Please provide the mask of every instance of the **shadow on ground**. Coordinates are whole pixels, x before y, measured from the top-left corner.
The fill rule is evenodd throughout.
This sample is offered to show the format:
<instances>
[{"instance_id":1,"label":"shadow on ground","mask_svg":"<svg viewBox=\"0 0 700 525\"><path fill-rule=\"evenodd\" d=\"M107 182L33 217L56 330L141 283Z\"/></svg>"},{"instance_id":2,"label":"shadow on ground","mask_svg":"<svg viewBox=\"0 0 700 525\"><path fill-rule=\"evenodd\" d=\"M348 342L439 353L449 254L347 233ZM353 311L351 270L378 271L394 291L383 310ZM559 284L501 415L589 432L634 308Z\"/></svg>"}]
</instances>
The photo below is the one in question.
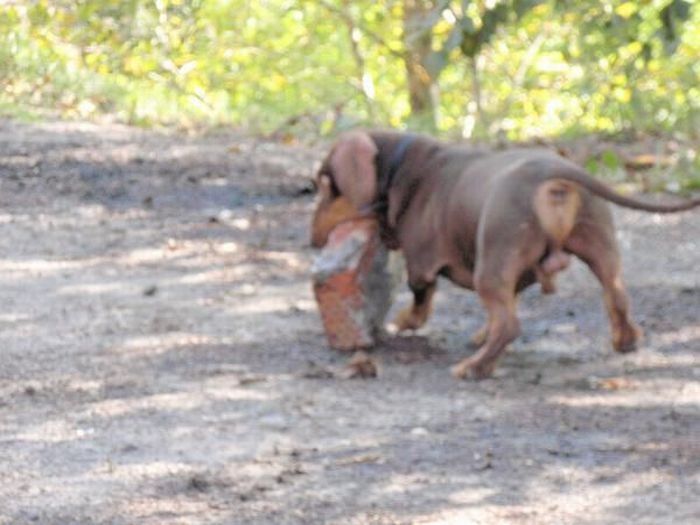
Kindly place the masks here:
<instances>
[{"instance_id":1,"label":"shadow on ground","mask_svg":"<svg viewBox=\"0 0 700 525\"><path fill-rule=\"evenodd\" d=\"M700 284L698 277L700 226L694 213L665 218L633 212L617 212L625 269L636 317L648 333L638 353L620 357L609 349L609 332L598 285L581 264L562 276L559 295L547 298L530 289L519 305L524 332L503 360L495 378L478 383L454 381L448 367L466 354L465 341L484 319L475 296L441 283L434 317L420 333L384 342L374 353L381 369L375 380L343 380L336 377L348 356L327 350L306 275L311 254L305 243L312 198L307 192L310 170L322 149L265 143L231 134L186 138L118 127L57 123L33 126L2 121L0 135L0 339L0 523L85 524L438 523L688 523L697 514L700 483L700 388L696 354L700 340Z\"/></svg>"}]
</instances>

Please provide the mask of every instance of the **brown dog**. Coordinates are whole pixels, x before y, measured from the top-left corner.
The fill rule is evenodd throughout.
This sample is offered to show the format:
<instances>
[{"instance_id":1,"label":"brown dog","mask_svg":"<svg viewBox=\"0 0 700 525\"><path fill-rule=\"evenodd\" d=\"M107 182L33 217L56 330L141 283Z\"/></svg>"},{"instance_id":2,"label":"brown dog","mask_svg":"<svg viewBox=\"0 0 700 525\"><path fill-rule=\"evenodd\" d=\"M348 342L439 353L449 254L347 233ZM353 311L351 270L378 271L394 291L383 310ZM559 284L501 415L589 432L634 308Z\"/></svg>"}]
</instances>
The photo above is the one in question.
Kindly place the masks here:
<instances>
[{"instance_id":1,"label":"brown dog","mask_svg":"<svg viewBox=\"0 0 700 525\"><path fill-rule=\"evenodd\" d=\"M338 139L318 172L319 199L312 225L312 245L322 246L335 223L364 214L376 214L382 223L384 240L392 248L402 250L406 260L409 285L414 295L413 305L399 313L395 323L400 331L420 328L428 319L438 276L443 276L465 288L476 290L488 314L488 323L471 340L480 350L453 367L453 375L461 378L471 374L478 379L490 376L502 351L519 334L519 322L516 316L516 295L526 287L538 281L546 294L554 291L554 275L568 266L571 253L583 260L601 282L611 324L613 347L620 353L634 350L642 332L630 318L629 303L621 278L619 253L608 201L630 208L655 212L676 212L700 206L700 198L672 206L648 203L620 195L585 172L582 168L546 149L522 149L493 152L446 145L425 137L386 132L352 132Z\"/></svg>"}]
</instances>

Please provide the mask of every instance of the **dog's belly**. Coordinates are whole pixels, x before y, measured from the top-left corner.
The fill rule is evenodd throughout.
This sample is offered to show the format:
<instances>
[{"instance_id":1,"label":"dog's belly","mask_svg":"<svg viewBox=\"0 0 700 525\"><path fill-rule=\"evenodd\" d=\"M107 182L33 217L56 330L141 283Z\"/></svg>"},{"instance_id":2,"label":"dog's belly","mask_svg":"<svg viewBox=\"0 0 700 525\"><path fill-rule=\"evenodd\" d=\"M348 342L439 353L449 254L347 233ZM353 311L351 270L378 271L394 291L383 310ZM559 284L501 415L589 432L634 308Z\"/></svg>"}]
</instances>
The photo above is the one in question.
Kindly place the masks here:
<instances>
[{"instance_id":1,"label":"dog's belly","mask_svg":"<svg viewBox=\"0 0 700 525\"><path fill-rule=\"evenodd\" d=\"M473 270L461 265L446 265L438 274L448 279L459 286L471 290L475 290ZM516 293L519 293L528 287L536 283L537 279L535 271L529 270L522 274L516 285Z\"/></svg>"}]
</instances>

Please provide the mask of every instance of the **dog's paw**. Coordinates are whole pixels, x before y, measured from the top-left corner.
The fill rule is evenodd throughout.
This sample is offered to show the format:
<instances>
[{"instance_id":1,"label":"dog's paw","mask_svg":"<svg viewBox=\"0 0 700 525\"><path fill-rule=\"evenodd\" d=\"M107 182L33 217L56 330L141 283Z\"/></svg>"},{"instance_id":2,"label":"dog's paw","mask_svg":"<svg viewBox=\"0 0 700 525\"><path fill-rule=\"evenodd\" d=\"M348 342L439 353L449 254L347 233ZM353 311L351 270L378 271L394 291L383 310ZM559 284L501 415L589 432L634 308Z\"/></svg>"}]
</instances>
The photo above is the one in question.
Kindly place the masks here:
<instances>
[{"instance_id":1,"label":"dog's paw","mask_svg":"<svg viewBox=\"0 0 700 525\"><path fill-rule=\"evenodd\" d=\"M631 342L617 347L615 349L616 352L623 354L635 352L638 348L638 344L635 340L635 342Z\"/></svg>"},{"instance_id":2,"label":"dog's paw","mask_svg":"<svg viewBox=\"0 0 700 525\"><path fill-rule=\"evenodd\" d=\"M397 332L402 332L410 330L416 330L424 325L427 319L422 319L417 315L415 313L412 307L409 307L400 311L396 317L393 323L395 325Z\"/></svg>"},{"instance_id":3,"label":"dog's paw","mask_svg":"<svg viewBox=\"0 0 700 525\"><path fill-rule=\"evenodd\" d=\"M637 325L631 324L618 332L613 339L613 346L615 351L619 353L629 353L637 350L639 343L643 337L643 331Z\"/></svg>"},{"instance_id":4,"label":"dog's paw","mask_svg":"<svg viewBox=\"0 0 700 525\"><path fill-rule=\"evenodd\" d=\"M477 360L473 358L467 358L454 365L451 369L451 375L457 379L468 379L481 380L491 377L495 368L495 363L481 363Z\"/></svg>"}]
</instances>

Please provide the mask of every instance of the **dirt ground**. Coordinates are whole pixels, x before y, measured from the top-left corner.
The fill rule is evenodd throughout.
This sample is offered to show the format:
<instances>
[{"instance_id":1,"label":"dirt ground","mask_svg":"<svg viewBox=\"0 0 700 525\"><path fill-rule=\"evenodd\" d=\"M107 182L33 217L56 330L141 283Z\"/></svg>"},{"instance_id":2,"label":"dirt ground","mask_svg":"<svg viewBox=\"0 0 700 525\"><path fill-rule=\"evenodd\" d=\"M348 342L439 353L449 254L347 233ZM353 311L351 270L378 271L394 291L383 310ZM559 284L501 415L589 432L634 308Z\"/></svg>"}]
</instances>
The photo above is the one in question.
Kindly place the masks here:
<instances>
[{"instance_id":1,"label":"dirt ground","mask_svg":"<svg viewBox=\"0 0 700 525\"><path fill-rule=\"evenodd\" d=\"M313 252L307 246L307 226L313 203L307 180L324 147L267 143L230 132L194 137L161 134L118 126L75 123L22 124L0 120L0 524L428 524L674 524L697 523L700 508L700 212L663 216L616 209L625 273L636 316L648 334L638 353L622 356L612 353L599 285L580 263L561 276L559 294L547 297L528 289L519 307L524 330L492 379L480 382L452 380L448 367L466 354L466 340L484 319L475 295L441 282L434 317L418 334L390 340L373 353L380 365L379 378L346 380L335 377L348 357L327 349L307 276ZM403 290L395 308L409 301Z\"/></svg>"}]
</instances>

